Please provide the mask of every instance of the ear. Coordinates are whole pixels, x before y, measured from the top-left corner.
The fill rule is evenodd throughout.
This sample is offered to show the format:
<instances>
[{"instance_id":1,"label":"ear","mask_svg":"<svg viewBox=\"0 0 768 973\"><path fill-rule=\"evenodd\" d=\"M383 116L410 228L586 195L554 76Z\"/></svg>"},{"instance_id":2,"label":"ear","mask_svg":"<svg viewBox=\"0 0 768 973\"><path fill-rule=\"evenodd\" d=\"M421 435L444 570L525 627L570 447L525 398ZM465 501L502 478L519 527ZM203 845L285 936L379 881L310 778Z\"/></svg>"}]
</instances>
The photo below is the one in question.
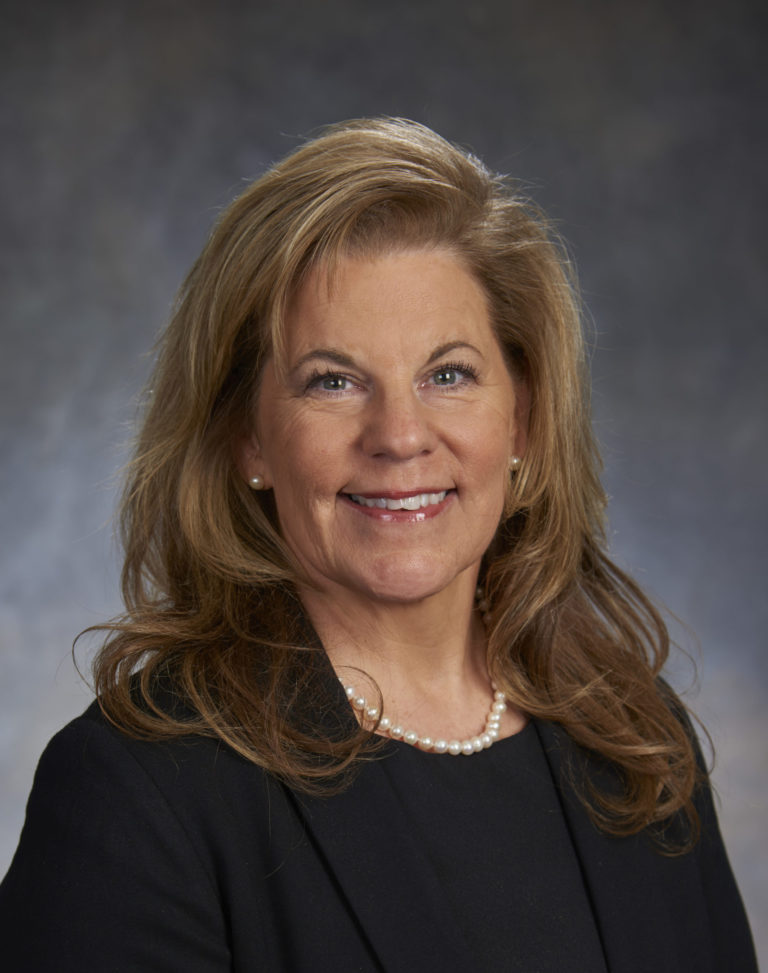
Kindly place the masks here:
<instances>
[{"instance_id":1,"label":"ear","mask_svg":"<svg viewBox=\"0 0 768 973\"><path fill-rule=\"evenodd\" d=\"M268 465L263 457L259 441L254 430L241 438L237 443L235 449L235 459L236 465L244 480L248 483L255 477L260 477L262 482L260 489L269 489L271 485L271 479L269 475Z\"/></svg>"}]
</instances>

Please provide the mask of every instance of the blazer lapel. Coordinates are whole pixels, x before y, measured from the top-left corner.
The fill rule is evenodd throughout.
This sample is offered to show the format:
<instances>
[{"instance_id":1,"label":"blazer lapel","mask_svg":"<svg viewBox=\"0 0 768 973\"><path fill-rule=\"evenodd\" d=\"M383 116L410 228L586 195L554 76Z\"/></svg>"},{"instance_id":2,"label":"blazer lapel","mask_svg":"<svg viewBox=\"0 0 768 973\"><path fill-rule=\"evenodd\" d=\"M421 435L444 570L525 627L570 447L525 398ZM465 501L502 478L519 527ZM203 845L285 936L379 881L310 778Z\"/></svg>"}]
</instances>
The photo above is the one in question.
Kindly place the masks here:
<instances>
[{"instance_id":1,"label":"blazer lapel","mask_svg":"<svg viewBox=\"0 0 768 973\"><path fill-rule=\"evenodd\" d=\"M675 944L678 940L673 923L676 908L668 901L674 887L675 861L660 854L643 834L622 838L611 836L596 828L568 780L568 762L575 748L563 730L554 724L541 721L534 721L560 795L564 813L592 905L610 973L676 973L698 967L687 965L681 967Z\"/></svg>"},{"instance_id":2,"label":"blazer lapel","mask_svg":"<svg viewBox=\"0 0 768 973\"><path fill-rule=\"evenodd\" d=\"M451 919L451 912L433 869L411 831L409 819L390 781L384 750L363 763L350 786L339 793L328 796L314 796L288 791L298 812L342 890L347 908L355 915L383 969L397 973L435 969L451 973L466 973L476 967L466 940ZM317 693L307 702L309 726L323 725L332 737L356 721L345 694L309 622L305 621L304 642L319 649L314 659L317 670Z\"/></svg>"},{"instance_id":3,"label":"blazer lapel","mask_svg":"<svg viewBox=\"0 0 768 973\"><path fill-rule=\"evenodd\" d=\"M456 927L433 869L410 830L408 819L390 783L383 758L364 765L352 785L340 794L321 798L294 795L299 811L339 882L351 911L356 915L384 969L398 973L433 969L451 973L464 973L476 967L468 945Z\"/></svg>"}]
</instances>

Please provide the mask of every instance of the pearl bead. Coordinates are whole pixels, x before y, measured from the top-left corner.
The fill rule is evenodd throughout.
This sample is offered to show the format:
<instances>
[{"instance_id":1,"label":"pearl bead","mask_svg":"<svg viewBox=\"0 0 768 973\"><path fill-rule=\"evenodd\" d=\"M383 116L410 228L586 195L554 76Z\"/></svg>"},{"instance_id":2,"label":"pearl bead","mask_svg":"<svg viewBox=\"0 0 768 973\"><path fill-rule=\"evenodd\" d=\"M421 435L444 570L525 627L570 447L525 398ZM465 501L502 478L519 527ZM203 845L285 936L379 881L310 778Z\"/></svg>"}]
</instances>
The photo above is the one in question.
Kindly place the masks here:
<instances>
[{"instance_id":1,"label":"pearl bead","mask_svg":"<svg viewBox=\"0 0 768 973\"><path fill-rule=\"evenodd\" d=\"M357 709L361 711L365 710L366 706L366 701L364 697L356 697L353 701L353 706Z\"/></svg>"},{"instance_id":2,"label":"pearl bead","mask_svg":"<svg viewBox=\"0 0 768 973\"><path fill-rule=\"evenodd\" d=\"M454 740L449 742L447 747L448 751L451 755L457 755L461 753L462 749L462 745L458 740Z\"/></svg>"},{"instance_id":3,"label":"pearl bead","mask_svg":"<svg viewBox=\"0 0 768 973\"><path fill-rule=\"evenodd\" d=\"M368 707L365 711L366 718L372 721L377 720L379 715L379 711L377 707Z\"/></svg>"},{"instance_id":4,"label":"pearl bead","mask_svg":"<svg viewBox=\"0 0 768 973\"><path fill-rule=\"evenodd\" d=\"M433 748L435 752L440 754L445 753L448 747L448 742L443 739L439 739L435 741Z\"/></svg>"},{"instance_id":5,"label":"pearl bead","mask_svg":"<svg viewBox=\"0 0 768 973\"><path fill-rule=\"evenodd\" d=\"M421 738L418 742L419 747L425 750L429 750L433 749L434 744L432 738L428 736Z\"/></svg>"},{"instance_id":6,"label":"pearl bead","mask_svg":"<svg viewBox=\"0 0 768 973\"><path fill-rule=\"evenodd\" d=\"M383 716L379 722L378 728L383 732L389 732L391 725L391 721L387 716Z\"/></svg>"},{"instance_id":7,"label":"pearl bead","mask_svg":"<svg viewBox=\"0 0 768 973\"><path fill-rule=\"evenodd\" d=\"M413 731L408 731L403 734L403 740L407 743L413 746L417 744L419 740L419 737L417 733Z\"/></svg>"},{"instance_id":8,"label":"pearl bead","mask_svg":"<svg viewBox=\"0 0 768 973\"><path fill-rule=\"evenodd\" d=\"M401 726L397 725L390 728L389 733L390 736L395 739L400 739L403 735L403 730Z\"/></svg>"},{"instance_id":9,"label":"pearl bead","mask_svg":"<svg viewBox=\"0 0 768 973\"><path fill-rule=\"evenodd\" d=\"M465 755L470 755L474 752L474 748L472 740L466 740L461 745L461 752Z\"/></svg>"},{"instance_id":10,"label":"pearl bead","mask_svg":"<svg viewBox=\"0 0 768 973\"><path fill-rule=\"evenodd\" d=\"M506 711L506 703L500 700L494 702L491 708L493 713L501 714Z\"/></svg>"}]
</instances>

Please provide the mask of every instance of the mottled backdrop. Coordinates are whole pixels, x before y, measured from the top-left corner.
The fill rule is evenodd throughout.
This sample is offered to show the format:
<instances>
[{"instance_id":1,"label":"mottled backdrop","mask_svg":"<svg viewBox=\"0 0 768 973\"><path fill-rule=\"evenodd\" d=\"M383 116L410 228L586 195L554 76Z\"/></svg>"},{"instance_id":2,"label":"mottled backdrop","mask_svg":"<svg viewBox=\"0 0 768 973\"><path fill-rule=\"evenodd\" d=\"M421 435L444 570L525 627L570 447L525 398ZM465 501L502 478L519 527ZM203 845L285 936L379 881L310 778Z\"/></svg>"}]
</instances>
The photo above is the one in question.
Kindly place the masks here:
<instances>
[{"instance_id":1,"label":"mottled backdrop","mask_svg":"<svg viewBox=\"0 0 768 973\"><path fill-rule=\"evenodd\" d=\"M250 179L321 124L363 114L407 115L474 149L495 168L523 177L572 243L594 332L595 415L612 503L613 552L681 619L675 634L697 658L700 688L689 697L715 738L722 824L765 962L768 958L766 590L766 270L766 24L764 3L574 0L282 1L127 0L6 2L0 4L0 62L2 109L2 270L0 638L0 873L12 856L36 759L49 736L89 701L68 654L75 633L118 610L116 558L110 522L115 486L153 339L165 319L176 288L217 212ZM691 684L691 668L681 662L671 676L679 689Z\"/></svg>"}]
</instances>

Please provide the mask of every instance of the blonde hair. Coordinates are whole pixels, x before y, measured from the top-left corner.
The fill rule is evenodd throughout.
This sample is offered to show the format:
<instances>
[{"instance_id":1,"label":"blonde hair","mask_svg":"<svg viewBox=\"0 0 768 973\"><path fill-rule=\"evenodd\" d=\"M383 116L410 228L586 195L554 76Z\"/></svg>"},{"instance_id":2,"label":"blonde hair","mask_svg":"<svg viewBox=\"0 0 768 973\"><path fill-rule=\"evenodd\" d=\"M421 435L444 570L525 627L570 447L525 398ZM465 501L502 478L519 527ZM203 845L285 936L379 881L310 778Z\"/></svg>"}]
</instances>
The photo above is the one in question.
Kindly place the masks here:
<instances>
[{"instance_id":1,"label":"blonde hair","mask_svg":"<svg viewBox=\"0 0 768 973\"><path fill-rule=\"evenodd\" d=\"M610 562L604 548L603 521L605 498L598 479L599 460L591 430L579 304L566 250L541 213L512 184L420 124L398 119L365 119L333 126L274 166L225 210L181 289L175 312L162 340L122 506L124 616L106 626L109 635L93 666L98 697L106 714L128 732L153 737L194 732L219 737L246 757L298 788L343 786L346 774L371 747L373 736L337 715L323 685L327 667L322 648L306 629L295 593L296 571L278 530L271 497L250 491L236 467L235 451L251 416L260 372L267 355L282 355L284 313L292 296L313 267L356 254L373 255L401 247L441 247L455 255L482 285L488 297L494 327L511 365L524 373L531 395L529 442L523 467L512 479L505 517L484 560L481 579L491 605L487 663L493 676L522 711L560 723L577 743L611 761L622 781L619 790L582 792L596 822L611 833L626 834L661 823L682 808L696 828L692 799L697 767L691 741L658 677L668 653L668 633L658 613L634 582Z\"/></svg>"}]
</instances>

